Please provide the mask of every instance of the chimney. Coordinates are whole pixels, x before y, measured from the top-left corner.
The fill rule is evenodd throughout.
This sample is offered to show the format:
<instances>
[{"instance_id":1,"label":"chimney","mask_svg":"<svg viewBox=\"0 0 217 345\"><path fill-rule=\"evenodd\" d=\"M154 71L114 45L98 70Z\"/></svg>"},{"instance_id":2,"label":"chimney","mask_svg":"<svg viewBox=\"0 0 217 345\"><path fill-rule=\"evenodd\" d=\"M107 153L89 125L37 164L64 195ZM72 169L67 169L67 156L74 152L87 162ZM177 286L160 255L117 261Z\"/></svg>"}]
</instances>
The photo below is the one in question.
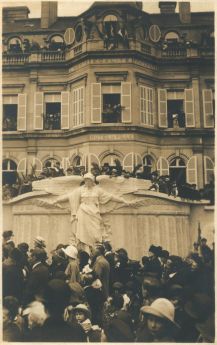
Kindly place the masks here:
<instances>
[{"instance_id":1,"label":"chimney","mask_svg":"<svg viewBox=\"0 0 217 345\"><path fill-rule=\"evenodd\" d=\"M160 1L159 3L160 13L163 14L171 14L175 13L176 5L177 3L173 1Z\"/></svg>"},{"instance_id":2,"label":"chimney","mask_svg":"<svg viewBox=\"0 0 217 345\"><path fill-rule=\"evenodd\" d=\"M58 2L56 1L42 1L41 4L41 28L47 29L48 28L56 21L57 17L57 6Z\"/></svg>"},{"instance_id":3,"label":"chimney","mask_svg":"<svg viewBox=\"0 0 217 345\"><path fill-rule=\"evenodd\" d=\"M190 2L179 2L179 15L181 23L185 24L189 24L191 21L191 15Z\"/></svg>"},{"instance_id":4,"label":"chimney","mask_svg":"<svg viewBox=\"0 0 217 345\"><path fill-rule=\"evenodd\" d=\"M26 6L19 6L15 7L4 7L3 10L3 21L7 23L12 22L16 21L14 20L24 19L28 19L28 15L30 12L29 8Z\"/></svg>"}]
</instances>

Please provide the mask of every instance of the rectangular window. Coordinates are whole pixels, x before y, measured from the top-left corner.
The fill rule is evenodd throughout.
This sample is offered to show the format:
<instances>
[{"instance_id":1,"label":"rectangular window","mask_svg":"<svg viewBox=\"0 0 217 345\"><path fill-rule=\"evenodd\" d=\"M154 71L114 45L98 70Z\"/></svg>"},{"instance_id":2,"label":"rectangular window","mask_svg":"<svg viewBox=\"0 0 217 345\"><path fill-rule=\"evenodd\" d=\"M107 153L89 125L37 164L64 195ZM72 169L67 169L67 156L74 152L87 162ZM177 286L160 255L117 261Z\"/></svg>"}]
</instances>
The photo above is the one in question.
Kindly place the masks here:
<instances>
[{"instance_id":1,"label":"rectangular window","mask_svg":"<svg viewBox=\"0 0 217 345\"><path fill-rule=\"evenodd\" d=\"M179 99L180 100L175 99L177 100L167 100L167 112L168 128L185 128L185 114L183 108L184 104L183 100Z\"/></svg>"},{"instance_id":2,"label":"rectangular window","mask_svg":"<svg viewBox=\"0 0 217 345\"><path fill-rule=\"evenodd\" d=\"M16 131L17 129L17 118L18 108L17 104L3 104L3 131Z\"/></svg>"},{"instance_id":3,"label":"rectangular window","mask_svg":"<svg viewBox=\"0 0 217 345\"><path fill-rule=\"evenodd\" d=\"M142 86L140 86L140 106L141 122L146 125L153 126L153 89L148 87Z\"/></svg>"},{"instance_id":4,"label":"rectangular window","mask_svg":"<svg viewBox=\"0 0 217 345\"><path fill-rule=\"evenodd\" d=\"M120 96L122 96L118 93L110 93L106 94L107 93L103 94L103 105L102 122L105 123L121 123L121 111Z\"/></svg>"},{"instance_id":5,"label":"rectangular window","mask_svg":"<svg viewBox=\"0 0 217 345\"><path fill-rule=\"evenodd\" d=\"M79 87L81 88L74 89L73 92L73 126L77 126L84 125L84 87Z\"/></svg>"},{"instance_id":6,"label":"rectangular window","mask_svg":"<svg viewBox=\"0 0 217 345\"><path fill-rule=\"evenodd\" d=\"M44 129L47 130L57 130L61 129L61 95L59 94L45 94L44 99L45 104L44 113Z\"/></svg>"}]
</instances>

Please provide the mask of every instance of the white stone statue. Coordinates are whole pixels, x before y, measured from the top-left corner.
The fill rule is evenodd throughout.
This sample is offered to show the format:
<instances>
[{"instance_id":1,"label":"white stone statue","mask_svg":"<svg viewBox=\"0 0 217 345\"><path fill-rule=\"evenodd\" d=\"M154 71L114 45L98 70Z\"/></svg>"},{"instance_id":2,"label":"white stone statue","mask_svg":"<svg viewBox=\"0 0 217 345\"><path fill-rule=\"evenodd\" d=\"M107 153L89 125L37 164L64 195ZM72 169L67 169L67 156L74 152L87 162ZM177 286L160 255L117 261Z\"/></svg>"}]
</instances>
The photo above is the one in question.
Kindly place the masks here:
<instances>
[{"instance_id":1,"label":"white stone statue","mask_svg":"<svg viewBox=\"0 0 217 345\"><path fill-rule=\"evenodd\" d=\"M77 245L81 249L90 252L90 248L97 242L102 242L103 238L103 227L108 238L109 236L110 226L105 216L104 223L100 214L108 214L113 210L125 206L139 206L138 201L136 201L134 196L134 201L127 201L122 195L127 194L131 194L138 189L133 182L121 177L113 179L106 175L98 176L97 179L100 185L96 185L94 181L94 176L90 173L88 173L83 176L84 185L78 187L71 191L69 190L63 194L52 200L48 200L36 199L37 205L43 207L51 207L66 208L61 203L69 202L71 216L71 220L74 230L74 238L72 239L72 243ZM70 180L75 188L75 184L80 184L82 177L74 176L73 179L71 175ZM43 189L50 192L49 186ZM53 185L53 193L55 193L55 189ZM56 178L51 182L55 183ZM64 183L68 182L66 178ZM63 177L61 181L64 181Z\"/></svg>"}]
</instances>

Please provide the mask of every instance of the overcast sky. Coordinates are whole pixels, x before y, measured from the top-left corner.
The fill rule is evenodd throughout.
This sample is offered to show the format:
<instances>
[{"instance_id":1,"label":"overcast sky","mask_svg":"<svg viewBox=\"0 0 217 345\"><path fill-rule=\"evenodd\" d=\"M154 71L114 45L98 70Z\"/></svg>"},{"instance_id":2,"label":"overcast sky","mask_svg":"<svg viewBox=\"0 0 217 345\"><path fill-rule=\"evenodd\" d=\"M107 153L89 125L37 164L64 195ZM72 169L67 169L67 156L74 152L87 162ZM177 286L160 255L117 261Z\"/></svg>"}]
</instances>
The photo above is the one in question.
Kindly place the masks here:
<instances>
[{"instance_id":1,"label":"overcast sky","mask_svg":"<svg viewBox=\"0 0 217 345\"><path fill-rule=\"evenodd\" d=\"M58 2L58 16L75 16L83 12L89 8L94 1L80 0L65 0ZM41 1L39 0L25 1L21 2L16 0L11 0L7 1L2 1L2 7L11 6L28 6L30 12L29 17L34 17L32 18L40 17L41 5ZM216 7L214 0L191 0L191 8L192 12L205 11L214 11ZM143 1L143 10L150 13L159 13L158 1L154 0L150 1ZM178 11L178 4L176 9Z\"/></svg>"}]
</instances>

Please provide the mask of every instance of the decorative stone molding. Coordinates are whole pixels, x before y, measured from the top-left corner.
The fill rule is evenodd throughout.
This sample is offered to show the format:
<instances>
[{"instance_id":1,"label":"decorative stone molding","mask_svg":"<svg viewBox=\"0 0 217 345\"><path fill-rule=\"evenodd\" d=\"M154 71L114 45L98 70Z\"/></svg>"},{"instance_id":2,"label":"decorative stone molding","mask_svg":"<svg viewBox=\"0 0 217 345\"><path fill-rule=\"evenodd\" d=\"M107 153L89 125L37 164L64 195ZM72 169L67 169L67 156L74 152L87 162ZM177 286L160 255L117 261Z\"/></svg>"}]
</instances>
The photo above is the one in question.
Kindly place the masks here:
<instances>
[{"instance_id":1,"label":"decorative stone molding","mask_svg":"<svg viewBox=\"0 0 217 345\"><path fill-rule=\"evenodd\" d=\"M25 87L25 84L4 84L3 83L2 88L5 89L6 93L3 94L19 93L22 93Z\"/></svg>"},{"instance_id":2,"label":"decorative stone molding","mask_svg":"<svg viewBox=\"0 0 217 345\"><path fill-rule=\"evenodd\" d=\"M68 83L70 86L71 89L73 85L71 85L77 82L79 82L83 80L84 80L85 84L86 87L87 83L88 73L87 73L80 75L77 77L69 80Z\"/></svg>"},{"instance_id":3,"label":"decorative stone molding","mask_svg":"<svg viewBox=\"0 0 217 345\"><path fill-rule=\"evenodd\" d=\"M128 72L128 71L107 71L103 72L95 72L97 82L118 82L125 81L127 80Z\"/></svg>"}]
</instances>

